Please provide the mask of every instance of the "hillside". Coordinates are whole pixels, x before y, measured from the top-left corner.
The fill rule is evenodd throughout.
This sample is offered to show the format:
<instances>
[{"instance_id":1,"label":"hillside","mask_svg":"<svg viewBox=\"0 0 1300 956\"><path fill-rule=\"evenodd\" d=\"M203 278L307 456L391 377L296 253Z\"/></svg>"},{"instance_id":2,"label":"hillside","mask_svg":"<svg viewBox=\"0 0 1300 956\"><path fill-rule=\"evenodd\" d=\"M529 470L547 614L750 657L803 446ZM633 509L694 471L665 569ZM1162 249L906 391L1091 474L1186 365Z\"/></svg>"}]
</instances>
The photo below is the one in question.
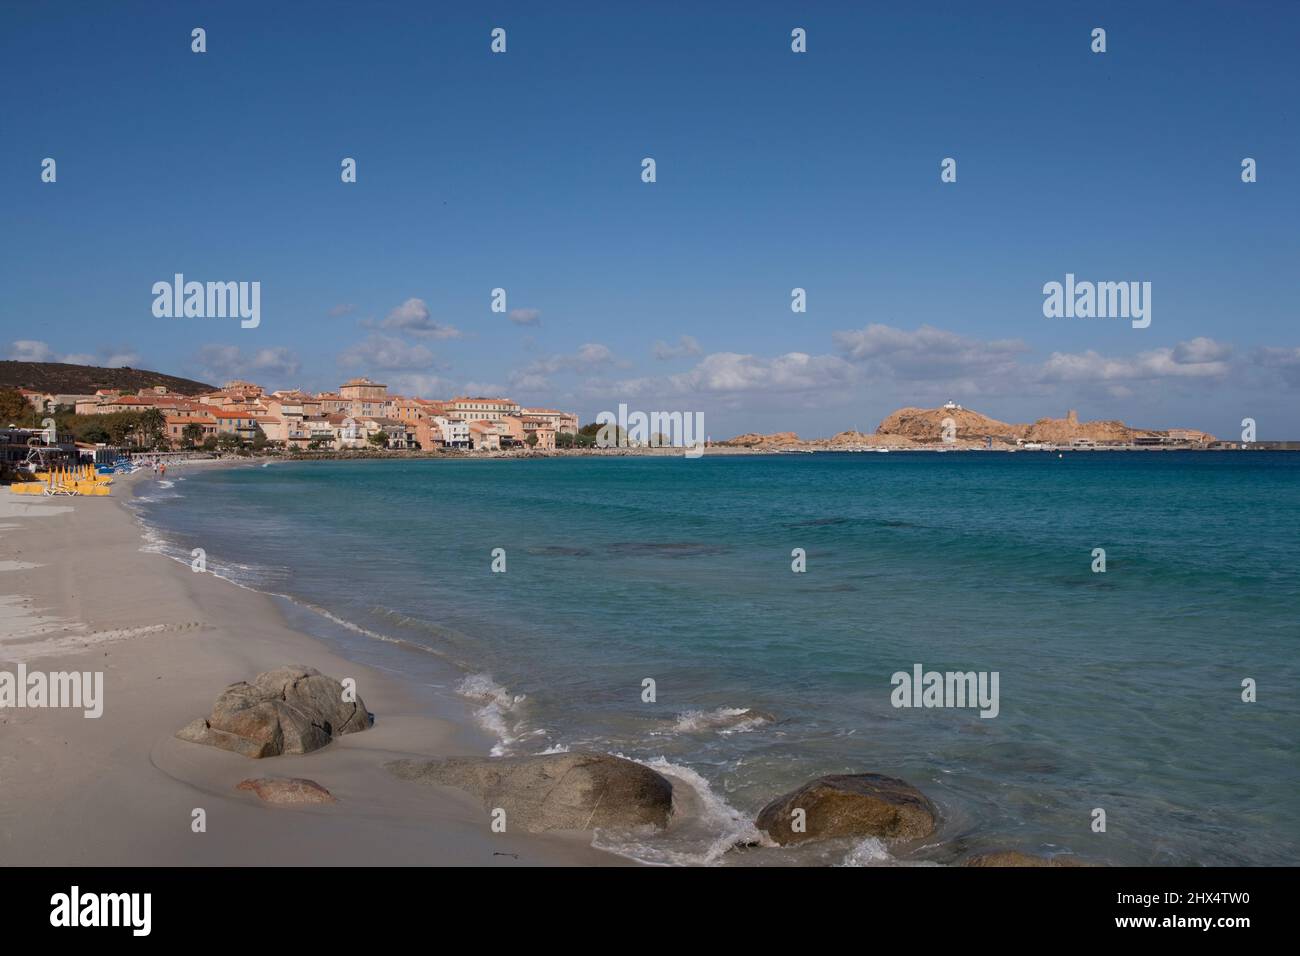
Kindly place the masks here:
<instances>
[{"instance_id":1,"label":"hillside","mask_svg":"<svg viewBox=\"0 0 1300 956\"><path fill-rule=\"evenodd\" d=\"M1180 438L1196 441L1213 442L1215 438L1207 433L1192 429L1157 430L1133 428L1118 420L1100 420L1081 422L1073 410L1064 418L1041 418L1031 424L1012 424L996 420L969 409L957 408L938 408L934 409L904 408L889 415L876 430L878 435L907 437L919 442L935 443L942 441L944 419L952 419L955 443L982 443L990 437L994 444L1012 445L1018 440L1030 443L1066 444L1074 441L1125 443L1140 438L1148 439L1170 437L1173 432Z\"/></svg>"},{"instance_id":2,"label":"hillside","mask_svg":"<svg viewBox=\"0 0 1300 956\"><path fill-rule=\"evenodd\" d=\"M983 443L987 436L1012 444L1023 435L1026 426L1009 424L968 409L927 409L904 407L887 416L877 428L876 434L904 437L923 443L937 443L942 440L944 421L951 418L953 425L953 438L956 443L975 442Z\"/></svg>"},{"instance_id":3,"label":"hillside","mask_svg":"<svg viewBox=\"0 0 1300 956\"><path fill-rule=\"evenodd\" d=\"M1130 443L1136 439L1165 439L1208 443L1216 440L1213 435L1193 429L1154 430L1133 428L1115 420L1079 421L1075 412L1070 411L1065 418L1041 418L1031 424L1013 424L994 419L969 409L954 407L926 409L906 406L888 415L871 435L853 431L842 432L828 439L801 440L794 432L782 432L769 435L750 433L717 444L762 449L792 448L836 450L841 449L931 447L944 446L944 422L951 418L952 435L951 446L958 448L983 448L991 439L991 447L1015 448L1018 442L1068 445L1075 440L1105 443Z\"/></svg>"},{"instance_id":4,"label":"hillside","mask_svg":"<svg viewBox=\"0 0 1300 956\"><path fill-rule=\"evenodd\" d=\"M152 371L127 368L110 368L57 363L12 361L0 361L0 387L24 388L46 393L67 394L93 394L96 390L113 388L132 393L141 389L161 385L176 393L190 395L214 390L214 386L208 384Z\"/></svg>"}]
</instances>

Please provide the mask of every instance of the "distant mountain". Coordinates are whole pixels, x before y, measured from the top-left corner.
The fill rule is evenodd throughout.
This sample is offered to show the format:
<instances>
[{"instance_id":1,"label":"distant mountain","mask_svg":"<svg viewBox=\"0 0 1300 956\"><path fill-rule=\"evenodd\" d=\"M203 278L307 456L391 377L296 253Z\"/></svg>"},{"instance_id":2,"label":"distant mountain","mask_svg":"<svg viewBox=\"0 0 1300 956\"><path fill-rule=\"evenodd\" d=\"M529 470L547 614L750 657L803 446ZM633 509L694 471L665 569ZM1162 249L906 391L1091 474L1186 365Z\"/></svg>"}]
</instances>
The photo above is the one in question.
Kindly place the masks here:
<instances>
[{"instance_id":1,"label":"distant mountain","mask_svg":"<svg viewBox=\"0 0 1300 956\"><path fill-rule=\"evenodd\" d=\"M46 362L0 361L0 387L24 388L45 393L66 394L91 394L100 389L119 389L124 392L134 393L140 389L161 385L178 394L191 395L215 390L213 385L152 371L128 368L111 368Z\"/></svg>"}]
</instances>

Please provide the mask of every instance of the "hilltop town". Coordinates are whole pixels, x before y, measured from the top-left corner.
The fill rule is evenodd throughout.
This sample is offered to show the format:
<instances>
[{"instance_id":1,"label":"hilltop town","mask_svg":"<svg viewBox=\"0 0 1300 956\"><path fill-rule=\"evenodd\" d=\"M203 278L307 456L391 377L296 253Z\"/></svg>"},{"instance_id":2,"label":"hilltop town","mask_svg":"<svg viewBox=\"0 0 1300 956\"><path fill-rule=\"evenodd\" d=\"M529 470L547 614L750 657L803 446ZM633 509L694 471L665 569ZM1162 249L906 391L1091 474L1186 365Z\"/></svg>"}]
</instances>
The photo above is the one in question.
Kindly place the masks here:
<instances>
[{"instance_id":1,"label":"hilltop town","mask_svg":"<svg viewBox=\"0 0 1300 956\"><path fill-rule=\"evenodd\" d=\"M252 445L308 450L339 450L380 447L397 450L435 450L445 448L492 451L518 447L552 451L578 432L578 415L549 408L527 408L508 398L464 396L440 400L389 394L386 384L356 377L342 384L337 391L312 394L297 390L267 391L248 381L230 381L220 388L187 396L161 384L139 389L133 395L116 388L97 389L93 394L59 394L18 389L38 413L72 408L79 417L155 411L161 437L174 448L217 447Z\"/></svg>"}]
</instances>

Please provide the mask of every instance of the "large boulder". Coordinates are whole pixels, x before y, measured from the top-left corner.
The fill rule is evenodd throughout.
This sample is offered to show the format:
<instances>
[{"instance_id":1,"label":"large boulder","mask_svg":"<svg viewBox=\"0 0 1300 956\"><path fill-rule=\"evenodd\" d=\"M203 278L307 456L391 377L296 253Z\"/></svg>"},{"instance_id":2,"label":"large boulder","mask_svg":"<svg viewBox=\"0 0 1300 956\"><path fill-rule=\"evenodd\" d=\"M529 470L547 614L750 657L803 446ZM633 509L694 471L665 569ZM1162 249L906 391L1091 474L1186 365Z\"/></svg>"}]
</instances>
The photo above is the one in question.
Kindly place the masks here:
<instances>
[{"instance_id":1,"label":"large boulder","mask_svg":"<svg viewBox=\"0 0 1300 956\"><path fill-rule=\"evenodd\" d=\"M767 804L756 818L756 825L778 843L784 845L819 839L876 837L888 839L910 840L923 838L934 832L938 815L934 806L922 793L902 780L877 774L824 775ZM803 809L804 828L801 833L795 830L798 809Z\"/></svg>"},{"instance_id":2,"label":"large boulder","mask_svg":"<svg viewBox=\"0 0 1300 956\"><path fill-rule=\"evenodd\" d=\"M232 684L218 697L208 719L199 718L180 730L176 736L184 740L219 747L254 758L305 753L324 747L333 737L367 729L373 721L360 698L350 701L344 699L344 688L340 682L308 667L291 665L260 674L252 681Z\"/></svg>"},{"instance_id":3,"label":"large boulder","mask_svg":"<svg viewBox=\"0 0 1300 956\"><path fill-rule=\"evenodd\" d=\"M335 799L328 790L316 782L306 778L251 778L241 781L236 789L252 791L264 802L275 804L310 804L335 803Z\"/></svg>"},{"instance_id":4,"label":"large boulder","mask_svg":"<svg viewBox=\"0 0 1300 956\"><path fill-rule=\"evenodd\" d=\"M505 809L507 828L531 832L646 826L666 827L672 808L672 785L666 778L645 766L625 759L595 752L572 752L520 757L455 757L431 760L397 760L385 766L399 778L434 785L456 787L478 796L487 810Z\"/></svg>"}]
</instances>

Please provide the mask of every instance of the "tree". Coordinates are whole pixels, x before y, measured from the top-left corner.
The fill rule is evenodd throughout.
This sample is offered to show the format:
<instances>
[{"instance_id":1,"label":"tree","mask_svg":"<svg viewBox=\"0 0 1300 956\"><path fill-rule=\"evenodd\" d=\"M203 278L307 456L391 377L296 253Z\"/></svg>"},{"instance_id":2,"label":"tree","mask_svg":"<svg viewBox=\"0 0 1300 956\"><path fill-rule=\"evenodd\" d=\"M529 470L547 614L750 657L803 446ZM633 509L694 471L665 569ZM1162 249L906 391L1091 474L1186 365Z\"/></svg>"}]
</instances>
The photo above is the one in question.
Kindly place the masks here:
<instances>
[{"instance_id":1,"label":"tree","mask_svg":"<svg viewBox=\"0 0 1300 956\"><path fill-rule=\"evenodd\" d=\"M388 444L388 435L382 429L367 436L367 441L376 447L387 448Z\"/></svg>"},{"instance_id":2,"label":"tree","mask_svg":"<svg viewBox=\"0 0 1300 956\"><path fill-rule=\"evenodd\" d=\"M619 446L623 445L626 439L626 431L613 422L608 425L592 422L582 427L575 438L574 444L580 447L596 447L600 431L605 428L607 436L612 432L612 438L609 444Z\"/></svg>"},{"instance_id":3,"label":"tree","mask_svg":"<svg viewBox=\"0 0 1300 956\"><path fill-rule=\"evenodd\" d=\"M208 435L203 439L201 447L206 451L215 451L218 447L218 440L216 436L212 435Z\"/></svg>"},{"instance_id":4,"label":"tree","mask_svg":"<svg viewBox=\"0 0 1300 956\"><path fill-rule=\"evenodd\" d=\"M241 447L242 441L238 435L230 433L223 433L217 437L216 445L222 452L231 452L236 450Z\"/></svg>"},{"instance_id":5,"label":"tree","mask_svg":"<svg viewBox=\"0 0 1300 956\"><path fill-rule=\"evenodd\" d=\"M0 424L20 426L32 423L34 416L34 408L20 392L15 389L2 388L0 392Z\"/></svg>"},{"instance_id":6,"label":"tree","mask_svg":"<svg viewBox=\"0 0 1300 956\"><path fill-rule=\"evenodd\" d=\"M527 435L526 442L530 448L535 448L538 443L538 439L535 433Z\"/></svg>"},{"instance_id":7,"label":"tree","mask_svg":"<svg viewBox=\"0 0 1300 956\"><path fill-rule=\"evenodd\" d=\"M156 446L165 436L166 421L163 413L157 408L151 408L140 414L139 421L142 443L147 446Z\"/></svg>"},{"instance_id":8,"label":"tree","mask_svg":"<svg viewBox=\"0 0 1300 956\"><path fill-rule=\"evenodd\" d=\"M140 414L131 412L115 412L106 415L103 427L107 430L111 442L116 445L123 445L127 444L132 435L138 431Z\"/></svg>"},{"instance_id":9,"label":"tree","mask_svg":"<svg viewBox=\"0 0 1300 956\"><path fill-rule=\"evenodd\" d=\"M182 428L181 437L186 446L191 448L203 441L203 428L197 423L192 422L187 424Z\"/></svg>"}]
</instances>

